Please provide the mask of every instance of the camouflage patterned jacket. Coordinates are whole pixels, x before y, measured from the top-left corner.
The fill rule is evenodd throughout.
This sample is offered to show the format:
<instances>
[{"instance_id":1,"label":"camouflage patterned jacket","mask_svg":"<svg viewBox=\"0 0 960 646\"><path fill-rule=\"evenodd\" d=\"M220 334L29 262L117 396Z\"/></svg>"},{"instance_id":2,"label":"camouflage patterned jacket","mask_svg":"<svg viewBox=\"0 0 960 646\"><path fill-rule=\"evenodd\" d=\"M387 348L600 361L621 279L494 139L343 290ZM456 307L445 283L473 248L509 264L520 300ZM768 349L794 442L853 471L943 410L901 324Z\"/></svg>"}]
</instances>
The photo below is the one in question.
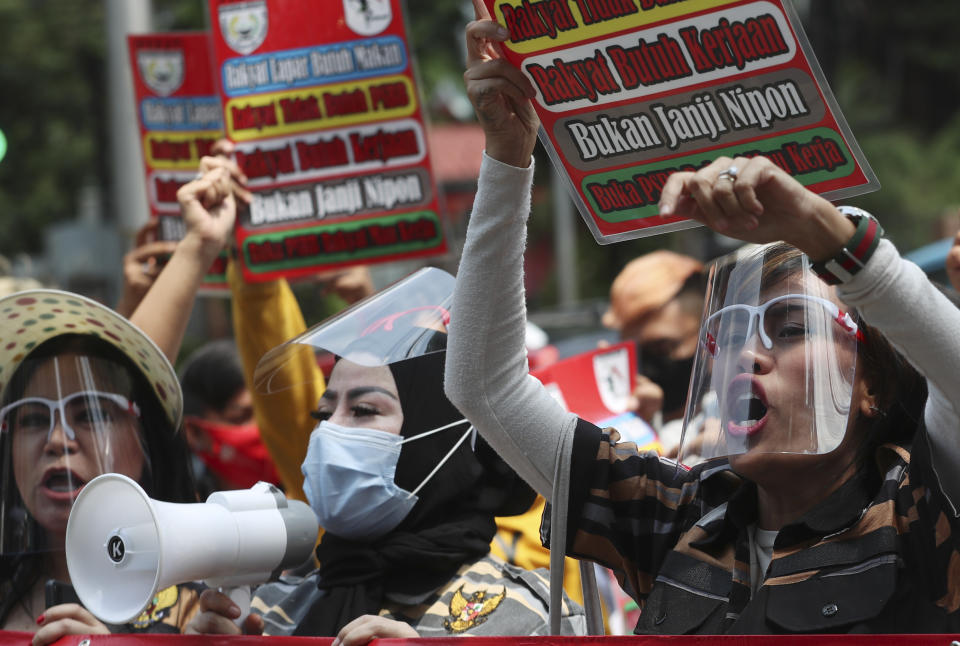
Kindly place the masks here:
<instances>
[{"instance_id":1,"label":"camouflage patterned jacket","mask_svg":"<svg viewBox=\"0 0 960 646\"><path fill-rule=\"evenodd\" d=\"M529 571L508 564L490 554L474 562L464 564L455 577L442 587L418 598L387 600L379 615L409 623L422 637L537 635L549 634L548 607L549 595L548 572L542 569ZM252 602L252 611L264 616L266 635L291 635L317 598L324 593L318 589L315 572L305 577L284 577L280 582L265 584L257 589ZM565 596L562 614L562 633L569 635L586 635L585 617L582 608Z\"/></svg>"},{"instance_id":2,"label":"camouflage patterned jacket","mask_svg":"<svg viewBox=\"0 0 960 646\"><path fill-rule=\"evenodd\" d=\"M960 518L952 501L943 493L938 475L931 465L933 455L925 429L918 428L912 447L886 443L875 454L883 482L872 484L861 471L842 484L830 497L778 532L770 565L759 588L751 593L749 527L757 518L757 487L735 475L724 458L707 461L686 471L652 453L640 454L613 429L602 430L582 419L577 425L571 481L584 483L571 491L566 553L610 566L643 608L635 632L639 634L954 633L960 630Z\"/></svg>"}]
</instances>

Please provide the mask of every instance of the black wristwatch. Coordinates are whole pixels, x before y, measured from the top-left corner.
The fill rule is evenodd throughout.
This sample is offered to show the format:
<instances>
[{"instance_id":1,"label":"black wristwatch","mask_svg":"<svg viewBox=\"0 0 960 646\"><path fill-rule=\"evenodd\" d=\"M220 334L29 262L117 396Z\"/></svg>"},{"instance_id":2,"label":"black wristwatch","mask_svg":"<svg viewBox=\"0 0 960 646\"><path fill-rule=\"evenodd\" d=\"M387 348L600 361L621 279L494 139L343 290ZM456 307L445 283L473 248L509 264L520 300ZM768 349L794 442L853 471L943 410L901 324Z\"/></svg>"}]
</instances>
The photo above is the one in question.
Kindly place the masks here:
<instances>
[{"instance_id":1,"label":"black wristwatch","mask_svg":"<svg viewBox=\"0 0 960 646\"><path fill-rule=\"evenodd\" d=\"M860 208L848 206L840 206L836 208L857 226L855 233L836 256L825 261L812 263L811 267L816 274L828 284L835 285L849 281L863 268L875 251L884 233L883 229L875 217Z\"/></svg>"}]
</instances>

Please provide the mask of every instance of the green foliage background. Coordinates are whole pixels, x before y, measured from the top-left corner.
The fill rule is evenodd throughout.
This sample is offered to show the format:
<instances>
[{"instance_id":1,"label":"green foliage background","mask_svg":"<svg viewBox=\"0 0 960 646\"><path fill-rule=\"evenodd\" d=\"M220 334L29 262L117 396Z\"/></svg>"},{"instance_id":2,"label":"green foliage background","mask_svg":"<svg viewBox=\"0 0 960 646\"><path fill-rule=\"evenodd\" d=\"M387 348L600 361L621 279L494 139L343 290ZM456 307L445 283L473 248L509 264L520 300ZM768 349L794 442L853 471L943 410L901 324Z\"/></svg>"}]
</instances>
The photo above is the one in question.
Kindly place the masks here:
<instances>
[{"instance_id":1,"label":"green foliage background","mask_svg":"<svg viewBox=\"0 0 960 646\"><path fill-rule=\"evenodd\" d=\"M35 252L40 248L43 228L50 223L75 214L74 201L80 186L89 181L105 182L107 173L106 102L103 90L105 77L104 13L102 3L95 0L0 0L0 126L9 141L7 155L0 164L0 253Z\"/></svg>"}]
</instances>

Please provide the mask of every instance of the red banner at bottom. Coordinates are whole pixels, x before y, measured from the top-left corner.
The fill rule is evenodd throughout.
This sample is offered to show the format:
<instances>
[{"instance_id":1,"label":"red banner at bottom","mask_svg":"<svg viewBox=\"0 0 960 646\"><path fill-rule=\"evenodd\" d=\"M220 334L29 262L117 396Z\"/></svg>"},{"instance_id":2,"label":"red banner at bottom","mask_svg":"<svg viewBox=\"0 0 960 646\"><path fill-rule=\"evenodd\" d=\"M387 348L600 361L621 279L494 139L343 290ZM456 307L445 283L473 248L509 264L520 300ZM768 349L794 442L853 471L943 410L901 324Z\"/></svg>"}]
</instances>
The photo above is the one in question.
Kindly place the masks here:
<instances>
[{"instance_id":1,"label":"red banner at bottom","mask_svg":"<svg viewBox=\"0 0 960 646\"><path fill-rule=\"evenodd\" d=\"M931 634L927 635L855 635L723 636L628 636L606 637L469 637L469 646L627 646L748 646L875 646L960 646L960 635ZM313 646L327 646L332 642L332 638L199 635L113 634L109 635L68 635L55 642L56 646L293 646L309 644ZM421 639L379 639L369 642L370 646L464 646L463 637ZM0 646L23 646L30 643L32 633L0 631Z\"/></svg>"}]
</instances>

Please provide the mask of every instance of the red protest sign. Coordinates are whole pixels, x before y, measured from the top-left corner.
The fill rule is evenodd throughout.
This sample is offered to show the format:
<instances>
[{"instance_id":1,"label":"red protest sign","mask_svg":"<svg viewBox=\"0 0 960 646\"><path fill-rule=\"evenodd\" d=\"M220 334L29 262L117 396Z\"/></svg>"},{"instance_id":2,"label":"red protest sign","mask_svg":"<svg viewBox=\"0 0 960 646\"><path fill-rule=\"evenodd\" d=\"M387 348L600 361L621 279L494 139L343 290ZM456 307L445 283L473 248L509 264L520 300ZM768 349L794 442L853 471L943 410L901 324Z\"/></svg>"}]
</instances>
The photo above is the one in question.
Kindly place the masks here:
<instances>
[{"instance_id":1,"label":"red protest sign","mask_svg":"<svg viewBox=\"0 0 960 646\"><path fill-rule=\"evenodd\" d=\"M249 210L237 227L237 238L246 281L310 275L324 268L446 253L447 248L436 183L430 169L424 122L399 0L333 0L321 3L272 0L209 0L216 63L227 136L236 143L236 156L255 193Z\"/></svg>"},{"instance_id":2,"label":"red protest sign","mask_svg":"<svg viewBox=\"0 0 960 646\"><path fill-rule=\"evenodd\" d=\"M223 136L221 107L212 76L207 33L199 32L159 33L128 36L128 45L147 184L148 199L151 216L158 218L159 238L165 240L180 240L184 231L176 195L178 189L196 176L200 158L208 153L215 140ZM204 288L225 288L225 255L222 255L204 278Z\"/></svg>"},{"instance_id":3,"label":"red protest sign","mask_svg":"<svg viewBox=\"0 0 960 646\"><path fill-rule=\"evenodd\" d=\"M530 372L543 383L549 393L566 409L602 428L615 427L625 441L635 442L642 449L659 449L659 444L655 433L649 425L627 408L635 385L637 366L635 344L631 342L622 342L615 345L576 355Z\"/></svg>"},{"instance_id":4,"label":"red protest sign","mask_svg":"<svg viewBox=\"0 0 960 646\"><path fill-rule=\"evenodd\" d=\"M530 78L538 93L533 102L542 122L541 140L567 180L572 197L598 242L605 243L697 226L687 219L659 216L657 206L665 179L676 170L694 170L720 156L764 155L808 187L832 200L873 190L879 186L834 100L792 9L781 0L689 0L682 2L640 0L483 0L492 17L508 29L512 38L502 47L506 57Z\"/></svg>"}]
</instances>

